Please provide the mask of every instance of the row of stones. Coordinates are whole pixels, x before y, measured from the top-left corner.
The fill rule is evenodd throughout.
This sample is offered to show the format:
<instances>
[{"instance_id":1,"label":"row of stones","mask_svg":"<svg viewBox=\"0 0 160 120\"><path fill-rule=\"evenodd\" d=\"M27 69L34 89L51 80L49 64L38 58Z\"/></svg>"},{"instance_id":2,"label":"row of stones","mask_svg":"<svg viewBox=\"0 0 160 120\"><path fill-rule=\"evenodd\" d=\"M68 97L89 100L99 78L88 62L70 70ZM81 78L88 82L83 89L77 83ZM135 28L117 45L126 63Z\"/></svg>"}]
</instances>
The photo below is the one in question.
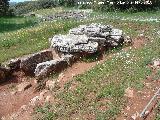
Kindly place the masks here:
<instances>
[{"instance_id":1,"label":"row of stones","mask_svg":"<svg viewBox=\"0 0 160 120\"><path fill-rule=\"evenodd\" d=\"M51 73L58 72L59 72L64 69L68 66L70 66L76 59L76 57L72 55L62 55L61 58L56 58L53 53L54 51L51 49L47 49L49 50L46 50L33 54L19 58L10 60L9 62L5 63L4 64L0 66L0 82L4 81L12 75L15 71L20 70L22 71L27 75L35 76L40 79L41 78L45 77Z\"/></svg>"},{"instance_id":2,"label":"row of stones","mask_svg":"<svg viewBox=\"0 0 160 120\"><path fill-rule=\"evenodd\" d=\"M46 21L50 21L62 19L64 20L65 19L83 19L88 17L90 13L91 12L93 11L89 11L85 10L86 11L81 10L77 11L76 9L76 11L72 10L73 11L64 11L57 13L56 13L52 15L46 15L44 16L40 15L36 15L33 13L29 15L32 16L37 16L37 17L41 19L39 20Z\"/></svg>"}]
</instances>

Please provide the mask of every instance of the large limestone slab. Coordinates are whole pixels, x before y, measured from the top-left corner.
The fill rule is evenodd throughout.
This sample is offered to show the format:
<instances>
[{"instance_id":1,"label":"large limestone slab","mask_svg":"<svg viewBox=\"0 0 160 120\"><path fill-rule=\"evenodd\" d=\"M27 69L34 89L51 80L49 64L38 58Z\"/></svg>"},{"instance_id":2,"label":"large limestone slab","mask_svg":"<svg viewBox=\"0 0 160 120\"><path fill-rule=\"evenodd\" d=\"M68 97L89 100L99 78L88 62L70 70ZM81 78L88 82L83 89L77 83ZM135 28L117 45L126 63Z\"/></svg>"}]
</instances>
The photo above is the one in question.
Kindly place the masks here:
<instances>
[{"instance_id":1,"label":"large limestone slab","mask_svg":"<svg viewBox=\"0 0 160 120\"><path fill-rule=\"evenodd\" d=\"M77 35L69 34L67 35L58 35L54 36L51 40L51 47L56 49L57 51L69 53L76 52L84 52L93 53L97 51L98 47L98 43L93 41L89 41L89 38L85 35Z\"/></svg>"}]
</instances>

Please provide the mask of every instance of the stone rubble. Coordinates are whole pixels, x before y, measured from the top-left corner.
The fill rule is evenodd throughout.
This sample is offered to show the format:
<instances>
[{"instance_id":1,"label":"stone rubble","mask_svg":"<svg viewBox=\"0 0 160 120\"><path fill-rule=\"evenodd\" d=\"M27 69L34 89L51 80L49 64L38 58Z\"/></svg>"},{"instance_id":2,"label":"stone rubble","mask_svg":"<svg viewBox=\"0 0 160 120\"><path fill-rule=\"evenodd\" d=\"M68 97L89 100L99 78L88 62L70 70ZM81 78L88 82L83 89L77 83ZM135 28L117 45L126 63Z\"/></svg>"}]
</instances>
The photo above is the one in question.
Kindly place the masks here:
<instances>
[{"instance_id":1,"label":"stone rubble","mask_svg":"<svg viewBox=\"0 0 160 120\"><path fill-rule=\"evenodd\" d=\"M90 17L89 16L92 11L90 10L74 10L70 11L64 11L55 13L51 15L47 15L33 14L32 17L33 15L38 17L41 21L54 21L62 19L64 20L65 18L65 20L70 19L74 19L78 20L88 18L86 17ZM30 15L31 17L31 14Z\"/></svg>"},{"instance_id":2,"label":"stone rubble","mask_svg":"<svg viewBox=\"0 0 160 120\"><path fill-rule=\"evenodd\" d=\"M123 44L125 41L128 42L132 40L128 37L125 37L122 30L116 29L109 25L104 25L93 23L89 25L80 25L79 27L69 30L69 34L65 35L56 35L52 38L50 39L51 47L52 48L53 48L60 52L65 53L75 53L79 52L94 53L98 51L100 47L109 47L116 47Z\"/></svg>"},{"instance_id":3,"label":"stone rubble","mask_svg":"<svg viewBox=\"0 0 160 120\"><path fill-rule=\"evenodd\" d=\"M20 67L23 72L27 74L34 74L35 69L38 63L40 63L54 59L53 58L52 51L50 50L45 50L34 54L32 54L21 59Z\"/></svg>"},{"instance_id":4,"label":"stone rubble","mask_svg":"<svg viewBox=\"0 0 160 120\"><path fill-rule=\"evenodd\" d=\"M109 25L103 25L101 24L93 23L89 25L80 25L76 28L70 29L68 34L66 35L56 35L51 38L49 38L50 45L50 49L44 50L37 53L28 55L20 58L10 60L9 62L5 64L5 68L0 66L0 82L4 80L8 77L9 73L18 70L24 71L25 75L31 75L35 76L39 79L46 77L51 74L54 73L59 72L70 66L79 58L84 55L93 54L91 53L101 52L101 50L112 47L116 47L123 44L129 44L133 42L129 36L125 36L122 30L113 28L113 26Z\"/></svg>"}]
</instances>

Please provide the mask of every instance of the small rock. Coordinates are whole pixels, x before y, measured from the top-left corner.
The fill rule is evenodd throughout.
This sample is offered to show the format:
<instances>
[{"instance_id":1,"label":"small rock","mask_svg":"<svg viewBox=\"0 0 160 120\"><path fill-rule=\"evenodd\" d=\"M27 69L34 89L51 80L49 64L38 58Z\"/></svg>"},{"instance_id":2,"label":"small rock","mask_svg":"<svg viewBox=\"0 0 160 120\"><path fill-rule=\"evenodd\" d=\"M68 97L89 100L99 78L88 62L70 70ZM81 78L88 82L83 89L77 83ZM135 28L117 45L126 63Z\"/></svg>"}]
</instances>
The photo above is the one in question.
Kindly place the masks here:
<instances>
[{"instance_id":1,"label":"small rock","mask_svg":"<svg viewBox=\"0 0 160 120\"><path fill-rule=\"evenodd\" d=\"M17 92L18 91L13 91L12 90L11 95L15 95Z\"/></svg>"},{"instance_id":2,"label":"small rock","mask_svg":"<svg viewBox=\"0 0 160 120\"><path fill-rule=\"evenodd\" d=\"M50 90L53 90L55 87L55 81L48 80L46 83L46 87Z\"/></svg>"},{"instance_id":3,"label":"small rock","mask_svg":"<svg viewBox=\"0 0 160 120\"><path fill-rule=\"evenodd\" d=\"M31 83L27 82L24 82L20 84L17 86L19 92L24 91L32 86Z\"/></svg>"},{"instance_id":4,"label":"small rock","mask_svg":"<svg viewBox=\"0 0 160 120\"><path fill-rule=\"evenodd\" d=\"M29 105L35 106L40 99L40 96L35 96L35 97L31 99Z\"/></svg>"},{"instance_id":5,"label":"small rock","mask_svg":"<svg viewBox=\"0 0 160 120\"><path fill-rule=\"evenodd\" d=\"M126 110L130 110L130 108L131 107L127 106Z\"/></svg>"},{"instance_id":6,"label":"small rock","mask_svg":"<svg viewBox=\"0 0 160 120\"><path fill-rule=\"evenodd\" d=\"M19 111L22 112L26 111L27 109L27 105L24 105L20 107Z\"/></svg>"},{"instance_id":7,"label":"small rock","mask_svg":"<svg viewBox=\"0 0 160 120\"><path fill-rule=\"evenodd\" d=\"M134 97L133 92L134 92L133 89L129 88L128 87L125 91L125 96L129 98L133 98Z\"/></svg>"},{"instance_id":8,"label":"small rock","mask_svg":"<svg viewBox=\"0 0 160 120\"><path fill-rule=\"evenodd\" d=\"M47 96L45 102L48 103L50 102L51 98L51 96Z\"/></svg>"},{"instance_id":9,"label":"small rock","mask_svg":"<svg viewBox=\"0 0 160 120\"><path fill-rule=\"evenodd\" d=\"M64 75L65 74L61 73L58 78L58 82L63 80L64 76Z\"/></svg>"},{"instance_id":10,"label":"small rock","mask_svg":"<svg viewBox=\"0 0 160 120\"><path fill-rule=\"evenodd\" d=\"M20 68L21 59L19 58L15 58L17 59L12 59L6 63L6 66L10 67L12 71L13 70L19 70Z\"/></svg>"},{"instance_id":11,"label":"small rock","mask_svg":"<svg viewBox=\"0 0 160 120\"><path fill-rule=\"evenodd\" d=\"M145 86L148 88L152 88L151 83L145 83Z\"/></svg>"},{"instance_id":12,"label":"small rock","mask_svg":"<svg viewBox=\"0 0 160 120\"><path fill-rule=\"evenodd\" d=\"M135 119L139 118L139 116L140 116L138 112L135 113L135 114L130 117L134 120L137 120Z\"/></svg>"},{"instance_id":13,"label":"small rock","mask_svg":"<svg viewBox=\"0 0 160 120\"><path fill-rule=\"evenodd\" d=\"M48 91L49 90L43 90L40 94L40 100L43 100L45 95Z\"/></svg>"},{"instance_id":14,"label":"small rock","mask_svg":"<svg viewBox=\"0 0 160 120\"><path fill-rule=\"evenodd\" d=\"M160 59L155 59L157 60L154 60L152 64L154 65L152 66L157 68L160 67Z\"/></svg>"},{"instance_id":15,"label":"small rock","mask_svg":"<svg viewBox=\"0 0 160 120\"><path fill-rule=\"evenodd\" d=\"M133 41L130 36L125 36L124 39L124 44L128 46L129 45L133 44Z\"/></svg>"}]
</instances>

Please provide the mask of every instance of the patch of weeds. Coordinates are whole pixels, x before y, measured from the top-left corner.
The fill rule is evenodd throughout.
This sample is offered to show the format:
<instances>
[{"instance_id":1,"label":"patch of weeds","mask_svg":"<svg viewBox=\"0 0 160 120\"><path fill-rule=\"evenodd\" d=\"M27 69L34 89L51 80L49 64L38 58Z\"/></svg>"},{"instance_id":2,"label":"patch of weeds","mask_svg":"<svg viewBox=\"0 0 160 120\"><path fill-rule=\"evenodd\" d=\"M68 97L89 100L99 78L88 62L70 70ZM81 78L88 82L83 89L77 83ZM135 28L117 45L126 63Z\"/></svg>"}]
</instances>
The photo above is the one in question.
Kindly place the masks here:
<instances>
[{"instance_id":1,"label":"patch of weeds","mask_svg":"<svg viewBox=\"0 0 160 120\"><path fill-rule=\"evenodd\" d=\"M160 120L160 102L159 102L155 112L156 112L156 116L155 120Z\"/></svg>"},{"instance_id":2,"label":"patch of weeds","mask_svg":"<svg viewBox=\"0 0 160 120\"><path fill-rule=\"evenodd\" d=\"M91 54L85 56L81 58L81 61L88 62L94 62L100 60L102 56L102 53L98 52Z\"/></svg>"},{"instance_id":3,"label":"patch of weeds","mask_svg":"<svg viewBox=\"0 0 160 120\"><path fill-rule=\"evenodd\" d=\"M47 103L48 104L44 104L46 105L42 107L40 106L35 108L35 112L36 114L35 119L38 120L53 120L53 119L56 115L53 111L52 105L51 105Z\"/></svg>"},{"instance_id":4,"label":"patch of weeds","mask_svg":"<svg viewBox=\"0 0 160 120\"><path fill-rule=\"evenodd\" d=\"M49 79L53 79L53 80L58 78L59 74L60 73L54 73L49 75Z\"/></svg>"},{"instance_id":5,"label":"patch of weeds","mask_svg":"<svg viewBox=\"0 0 160 120\"><path fill-rule=\"evenodd\" d=\"M160 71L159 69L153 78L153 80L159 80L160 78Z\"/></svg>"}]
</instances>

